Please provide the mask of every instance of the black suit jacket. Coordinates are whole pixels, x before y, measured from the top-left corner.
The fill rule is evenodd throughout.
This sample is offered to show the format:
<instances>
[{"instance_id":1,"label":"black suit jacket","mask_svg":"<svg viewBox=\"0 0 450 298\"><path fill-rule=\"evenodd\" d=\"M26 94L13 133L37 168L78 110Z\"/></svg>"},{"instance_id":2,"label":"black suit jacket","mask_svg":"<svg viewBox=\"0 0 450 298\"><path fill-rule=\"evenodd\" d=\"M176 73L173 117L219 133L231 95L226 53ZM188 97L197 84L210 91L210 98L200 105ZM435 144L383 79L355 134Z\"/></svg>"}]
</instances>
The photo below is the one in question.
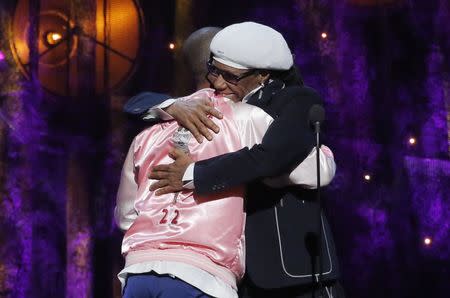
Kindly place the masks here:
<instances>
[{"instance_id":1,"label":"black suit jacket","mask_svg":"<svg viewBox=\"0 0 450 298\"><path fill-rule=\"evenodd\" d=\"M247 222L246 227L246 240L247 252L246 256L247 280L258 288L271 289L310 284L313 280L313 274L318 272L317 256L318 230L319 225L317 204L315 200L315 190L306 190L299 187L286 187L279 189L271 189L256 181L265 177L276 176L290 171L305 159L314 146L314 135L308 123L308 113L313 104L323 104L320 97L312 88L296 86L286 87L279 81L274 81L251 97L249 103L262 108L275 119L265 135L261 144L196 163L194 170L194 179L197 193L206 194L230 188L239 185L250 183L246 197ZM326 220L323 216L322 254L323 258L323 280L335 280L338 275L337 259L330 229Z\"/></svg>"}]
</instances>

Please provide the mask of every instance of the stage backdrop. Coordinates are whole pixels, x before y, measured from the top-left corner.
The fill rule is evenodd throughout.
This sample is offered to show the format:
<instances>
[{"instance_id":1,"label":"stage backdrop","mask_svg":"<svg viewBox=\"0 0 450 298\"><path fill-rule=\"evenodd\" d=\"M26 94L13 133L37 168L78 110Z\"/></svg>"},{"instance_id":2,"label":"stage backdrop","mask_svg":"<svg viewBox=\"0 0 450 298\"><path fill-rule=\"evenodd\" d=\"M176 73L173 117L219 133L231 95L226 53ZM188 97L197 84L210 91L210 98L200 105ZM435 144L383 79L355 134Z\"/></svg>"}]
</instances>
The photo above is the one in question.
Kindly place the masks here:
<instances>
[{"instance_id":1,"label":"stage backdrop","mask_svg":"<svg viewBox=\"0 0 450 298\"><path fill-rule=\"evenodd\" d=\"M448 0L408 1L341 0L229 1L119 1L105 0L25 1L1 0L0 8L0 297L22 298L39 297L121 297L116 275L124 264L120 254L121 232L114 226L113 213L121 166L132 138L143 125L124 116L122 106L130 96L144 90L181 94L188 92L191 85L181 64L179 49L183 40L191 31L204 26L222 26L241 21L252 20L272 26L284 34L307 84L317 89L324 96L327 112L326 143L334 150L338 175L326 190L325 207L335 235L343 283L348 297L447 297L449 292L450 247L449 243L450 139L450 4Z\"/></svg>"}]
</instances>

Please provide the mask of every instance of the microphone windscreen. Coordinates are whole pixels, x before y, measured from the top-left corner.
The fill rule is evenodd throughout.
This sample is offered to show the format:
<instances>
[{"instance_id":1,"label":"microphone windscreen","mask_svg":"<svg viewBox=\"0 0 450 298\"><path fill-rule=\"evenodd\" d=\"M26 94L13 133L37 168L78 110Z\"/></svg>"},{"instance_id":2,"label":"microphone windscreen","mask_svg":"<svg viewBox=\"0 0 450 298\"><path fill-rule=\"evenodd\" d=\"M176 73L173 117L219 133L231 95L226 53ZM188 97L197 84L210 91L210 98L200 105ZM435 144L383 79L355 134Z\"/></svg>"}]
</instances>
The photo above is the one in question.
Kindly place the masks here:
<instances>
[{"instance_id":1,"label":"microphone windscreen","mask_svg":"<svg viewBox=\"0 0 450 298\"><path fill-rule=\"evenodd\" d=\"M322 105L316 104L312 106L309 111L309 123L313 125L317 122L321 123L322 122L325 120L325 111Z\"/></svg>"}]
</instances>

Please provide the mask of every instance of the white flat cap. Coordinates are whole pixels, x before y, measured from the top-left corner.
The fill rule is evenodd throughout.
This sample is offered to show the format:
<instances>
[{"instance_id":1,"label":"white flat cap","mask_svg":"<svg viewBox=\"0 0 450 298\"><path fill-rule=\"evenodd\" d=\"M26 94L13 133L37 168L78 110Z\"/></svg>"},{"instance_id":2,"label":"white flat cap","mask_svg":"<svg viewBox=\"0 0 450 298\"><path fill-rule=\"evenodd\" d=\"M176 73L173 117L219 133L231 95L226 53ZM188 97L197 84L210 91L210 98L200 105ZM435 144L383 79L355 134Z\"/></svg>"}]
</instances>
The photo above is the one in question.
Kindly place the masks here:
<instances>
[{"instance_id":1,"label":"white flat cap","mask_svg":"<svg viewBox=\"0 0 450 298\"><path fill-rule=\"evenodd\" d=\"M293 58L290 50L285 40L281 34L272 28L265 25L252 22L244 22L231 25L226 27L217 33L211 42L210 49L214 59L223 64L240 69L256 69L279 70L287 70L293 66Z\"/></svg>"}]
</instances>

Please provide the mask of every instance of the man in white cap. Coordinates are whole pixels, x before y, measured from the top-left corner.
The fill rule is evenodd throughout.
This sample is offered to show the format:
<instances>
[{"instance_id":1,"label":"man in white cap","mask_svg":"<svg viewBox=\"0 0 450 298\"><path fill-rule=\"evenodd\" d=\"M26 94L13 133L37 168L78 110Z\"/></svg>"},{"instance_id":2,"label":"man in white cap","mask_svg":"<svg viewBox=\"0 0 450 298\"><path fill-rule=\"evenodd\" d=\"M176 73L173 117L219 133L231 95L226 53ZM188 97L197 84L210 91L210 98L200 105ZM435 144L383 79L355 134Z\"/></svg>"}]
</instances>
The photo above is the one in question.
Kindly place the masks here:
<instances>
[{"instance_id":1,"label":"man in white cap","mask_svg":"<svg viewBox=\"0 0 450 298\"><path fill-rule=\"evenodd\" d=\"M180 155L173 164L156 167L150 177L161 181L153 185L152 189L160 188L159 193L173 192L194 184L196 193L207 194L230 189L241 184L249 184L246 200L247 221L246 228L247 252L246 256L247 276L243 296L248 297L313 297L317 294L316 285L319 268L317 264L317 241L319 228L323 230L321 244L323 287L321 292L327 297L340 297L344 295L335 284L339 275L337 258L331 233L327 220L323 214L322 228L318 226L318 209L314 191L299 187L285 187L275 190L258 182L262 179L288 173L293 167L306 159L314 146L314 135L308 124L308 114L313 105L322 103L320 96L312 89L303 85L302 80L296 74L291 53L282 35L271 28L257 23L246 22L229 26L218 33L211 43L212 58L208 77L217 93L229 97L238 96L248 91L242 100L262 108L275 119L265 135L262 144L192 164L187 155ZM169 107L166 111L187 127L186 123L197 128L193 130L194 135L201 133L207 122L201 118L191 122L182 111L184 105L178 102ZM246 77L254 74L269 75L269 79L262 85L252 90L245 89ZM193 182L186 184L193 177Z\"/></svg>"}]
</instances>

